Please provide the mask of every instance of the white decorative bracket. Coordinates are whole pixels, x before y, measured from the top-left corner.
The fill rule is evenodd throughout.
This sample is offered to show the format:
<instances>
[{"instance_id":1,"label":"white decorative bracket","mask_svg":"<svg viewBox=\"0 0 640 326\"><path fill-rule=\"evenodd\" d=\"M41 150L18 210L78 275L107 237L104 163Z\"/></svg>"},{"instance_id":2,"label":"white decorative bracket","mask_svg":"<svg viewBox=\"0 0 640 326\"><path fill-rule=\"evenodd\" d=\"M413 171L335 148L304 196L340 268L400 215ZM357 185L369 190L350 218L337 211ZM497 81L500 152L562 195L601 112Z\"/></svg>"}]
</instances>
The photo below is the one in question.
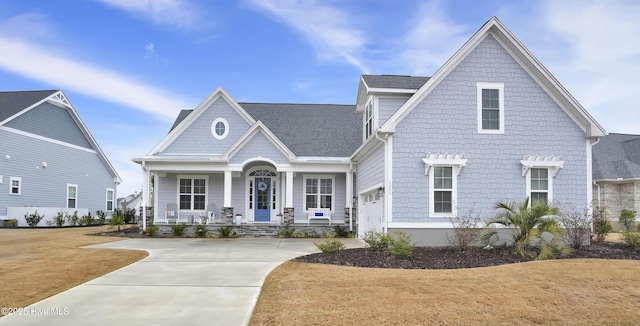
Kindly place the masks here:
<instances>
[{"instance_id":1,"label":"white decorative bracket","mask_svg":"<svg viewBox=\"0 0 640 326\"><path fill-rule=\"evenodd\" d=\"M461 171L466 165L467 159L464 159L464 154L446 153L428 153L424 159L422 159L425 164L425 175L429 175L435 165L450 166L456 167L457 175L460 175Z\"/></svg>"},{"instance_id":2,"label":"white decorative bracket","mask_svg":"<svg viewBox=\"0 0 640 326\"><path fill-rule=\"evenodd\" d=\"M522 176L526 176L531 168L547 168L551 171L552 177L555 177L561 168L563 168L564 161L561 161L561 156L543 155L525 155L521 161L522 167Z\"/></svg>"}]
</instances>

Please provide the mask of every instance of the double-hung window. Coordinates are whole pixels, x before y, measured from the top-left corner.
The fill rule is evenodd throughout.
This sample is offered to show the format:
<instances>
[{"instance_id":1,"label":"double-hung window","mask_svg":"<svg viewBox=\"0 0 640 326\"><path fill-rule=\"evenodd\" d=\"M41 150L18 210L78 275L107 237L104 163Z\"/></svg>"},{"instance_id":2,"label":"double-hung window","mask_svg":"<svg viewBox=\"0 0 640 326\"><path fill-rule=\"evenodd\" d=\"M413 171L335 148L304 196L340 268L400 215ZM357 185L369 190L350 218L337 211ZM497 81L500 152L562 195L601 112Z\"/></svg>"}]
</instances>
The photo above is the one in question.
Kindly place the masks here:
<instances>
[{"instance_id":1,"label":"double-hung window","mask_svg":"<svg viewBox=\"0 0 640 326\"><path fill-rule=\"evenodd\" d=\"M480 133L496 133L500 134L504 133L504 83L476 83L477 89L478 131Z\"/></svg>"},{"instance_id":2,"label":"double-hung window","mask_svg":"<svg viewBox=\"0 0 640 326\"><path fill-rule=\"evenodd\" d=\"M108 212L112 212L114 209L114 189L108 188L106 191L106 211Z\"/></svg>"},{"instance_id":3,"label":"double-hung window","mask_svg":"<svg viewBox=\"0 0 640 326\"><path fill-rule=\"evenodd\" d=\"M430 153L422 160L425 164L425 174L429 176L429 213L431 217L451 217L457 215L457 179L461 172L467 161L463 154L437 153Z\"/></svg>"},{"instance_id":4,"label":"double-hung window","mask_svg":"<svg viewBox=\"0 0 640 326\"><path fill-rule=\"evenodd\" d=\"M77 195L78 188L77 184L67 184L67 208L77 208Z\"/></svg>"},{"instance_id":5,"label":"double-hung window","mask_svg":"<svg viewBox=\"0 0 640 326\"><path fill-rule=\"evenodd\" d=\"M374 105L373 103L374 101L372 97L367 103L364 110L365 111L363 116L364 122L364 138L365 140L369 138L373 132L374 116Z\"/></svg>"},{"instance_id":6,"label":"double-hung window","mask_svg":"<svg viewBox=\"0 0 640 326\"><path fill-rule=\"evenodd\" d=\"M10 177L10 194L13 195L21 195L21 188L22 184L21 179L20 177Z\"/></svg>"},{"instance_id":7,"label":"double-hung window","mask_svg":"<svg viewBox=\"0 0 640 326\"><path fill-rule=\"evenodd\" d=\"M333 211L333 196L335 192L334 184L335 185L334 177L327 177L305 176L304 179L305 184L304 203L305 211L310 209L327 208Z\"/></svg>"},{"instance_id":8,"label":"double-hung window","mask_svg":"<svg viewBox=\"0 0 640 326\"><path fill-rule=\"evenodd\" d=\"M207 188L207 178L201 177L191 177L179 176L179 185L178 190L179 194L179 210L205 210L206 206Z\"/></svg>"},{"instance_id":9,"label":"double-hung window","mask_svg":"<svg viewBox=\"0 0 640 326\"><path fill-rule=\"evenodd\" d=\"M521 161L523 172L523 176L526 176L526 196L530 199L530 203L537 201L553 202L553 179L559 171L563 167L564 161L561 161L561 156L541 155L526 155Z\"/></svg>"}]
</instances>

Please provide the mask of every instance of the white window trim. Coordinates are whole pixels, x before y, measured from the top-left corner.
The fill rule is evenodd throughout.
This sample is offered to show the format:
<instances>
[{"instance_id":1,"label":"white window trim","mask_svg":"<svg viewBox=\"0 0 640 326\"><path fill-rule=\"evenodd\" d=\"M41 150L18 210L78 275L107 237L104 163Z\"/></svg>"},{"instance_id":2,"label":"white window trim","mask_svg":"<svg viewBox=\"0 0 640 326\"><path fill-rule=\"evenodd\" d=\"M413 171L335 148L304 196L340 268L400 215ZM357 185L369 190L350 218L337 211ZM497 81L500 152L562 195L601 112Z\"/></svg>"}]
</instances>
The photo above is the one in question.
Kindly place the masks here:
<instances>
[{"instance_id":1,"label":"white window trim","mask_svg":"<svg viewBox=\"0 0 640 326\"><path fill-rule=\"evenodd\" d=\"M108 212L113 212L115 207L115 192L113 188L108 188L106 189L105 200L105 211ZM112 198L111 201L112 203L111 207L112 207L110 211L108 208L109 196L109 192L113 193L112 194Z\"/></svg>"},{"instance_id":2,"label":"white window trim","mask_svg":"<svg viewBox=\"0 0 640 326\"><path fill-rule=\"evenodd\" d=\"M493 83L480 82L476 83L477 91L477 121L478 133L491 134L504 134L504 83ZM482 89L495 89L499 90L499 129L495 130L482 129Z\"/></svg>"},{"instance_id":3,"label":"white window trim","mask_svg":"<svg viewBox=\"0 0 640 326\"><path fill-rule=\"evenodd\" d=\"M521 161L522 167L522 175L526 177L526 197L530 197L531 191L531 174L530 172L531 168L548 168L548 181L547 200L550 204L553 200L553 180L561 168L563 168L564 163L561 159L561 156L545 155L525 155Z\"/></svg>"},{"instance_id":4,"label":"white window trim","mask_svg":"<svg viewBox=\"0 0 640 326\"><path fill-rule=\"evenodd\" d=\"M332 179L332 194L331 192L332 200L331 208L330 212L335 214L336 200L337 196L336 195L336 190L335 175L303 175L303 185L302 189L303 195L303 212L308 213L306 202L306 195L307 197L306 188L306 183L307 179ZM320 180L318 180L318 193L315 195L319 198L316 199L319 206L321 202L320 184Z\"/></svg>"},{"instance_id":5,"label":"white window trim","mask_svg":"<svg viewBox=\"0 0 640 326\"><path fill-rule=\"evenodd\" d=\"M221 140L227 137L227 136L229 132L229 125L226 119L222 118L218 118L213 121L213 122L211 126L211 132L214 138ZM215 129L216 126L218 122L222 122L224 125L225 129L223 134L222 135L218 135Z\"/></svg>"},{"instance_id":6,"label":"white window trim","mask_svg":"<svg viewBox=\"0 0 640 326\"><path fill-rule=\"evenodd\" d=\"M179 211L192 212L199 212L206 211L208 204L208 197L210 189L209 180L209 175L178 175L176 182L176 203ZM192 179L191 188L193 192L194 183L193 180L196 179L205 179L205 191L204 195L205 197L205 201L204 208L200 210L201 209L194 209L194 202L193 198L195 195L192 191L191 195L191 205L190 209L180 209L180 179ZM201 193L197 195L202 195Z\"/></svg>"},{"instance_id":7,"label":"white window trim","mask_svg":"<svg viewBox=\"0 0 640 326\"><path fill-rule=\"evenodd\" d=\"M540 190L536 190L536 192L547 192L547 202L550 203L553 201L553 180L552 173L549 168L543 167L532 167L538 169L548 169L547 180L547 187L548 189L544 191ZM531 189L531 169L528 169L526 177L527 182L526 189L526 195L529 199L529 205L531 205L533 201L532 202L531 194L532 190Z\"/></svg>"},{"instance_id":8,"label":"white window trim","mask_svg":"<svg viewBox=\"0 0 640 326\"><path fill-rule=\"evenodd\" d=\"M21 195L22 184L21 177L10 177L9 180L9 194L12 195L17 196ZM12 190L14 188L13 185L13 181L17 181L19 182L18 189L18 193L13 193Z\"/></svg>"},{"instance_id":9,"label":"white window trim","mask_svg":"<svg viewBox=\"0 0 640 326\"><path fill-rule=\"evenodd\" d=\"M363 141L365 141L374 134L377 128L377 113L376 115L377 99L371 95L368 99L364 109L363 118ZM369 120L366 119L367 112L368 108L371 108L371 116ZM368 133L367 123L370 121L371 125L371 133Z\"/></svg>"},{"instance_id":10,"label":"white window trim","mask_svg":"<svg viewBox=\"0 0 640 326\"><path fill-rule=\"evenodd\" d=\"M457 178L465 167L468 160L464 158L464 154L436 153L428 153L426 158L422 159L425 164L425 175L429 176L429 211L430 217L452 217L457 216ZM434 177L433 168L434 166L443 167L452 167L452 213L436 213L434 207L435 198L434 193Z\"/></svg>"},{"instance_id":11,"label":"white window trim","mask_svg":"<svg viewBox=\"0 0 640 326\"><path fill-rule=\"evenodd\" d=\"M67 191L66 200L66 208L71 209L77 209L78 207L78 185L76 184L67 184L66 187ZM69 207L69 198L70 200L69 188L70 188L73 187L75 188L75 199L75 207Z\"/></svg>"}]
</instances>

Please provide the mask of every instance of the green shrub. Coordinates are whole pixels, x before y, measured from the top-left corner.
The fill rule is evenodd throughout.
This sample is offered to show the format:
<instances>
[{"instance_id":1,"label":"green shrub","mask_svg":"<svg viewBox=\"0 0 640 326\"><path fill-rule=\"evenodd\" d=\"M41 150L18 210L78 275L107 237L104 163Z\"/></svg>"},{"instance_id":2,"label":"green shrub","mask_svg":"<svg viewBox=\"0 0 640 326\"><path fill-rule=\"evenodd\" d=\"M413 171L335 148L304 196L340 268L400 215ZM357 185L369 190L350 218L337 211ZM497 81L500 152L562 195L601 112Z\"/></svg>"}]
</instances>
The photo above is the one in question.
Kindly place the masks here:
<instances>
[{"instance_id":1,"label":"green shrub","mask_svg":"<svg viewBox=\"0 0 640 326\"><path fill-rule=\"evenodd\" d=\"M391 241L392 241L392 237L376 231L374 230L367 230L363 236L363 240L366 244L367 249L376 251L383 250L388 248Z\"/></svg>"},{"instance_id":2,"label":"green shrub","mask_svg":"<svg viewBox=\"0 0 640 326\"><path fill-rule=\"evenodd\" d=\"M411 242L411 236L402 231L396 231L393 233L397 236L391 239L390 246L390 252L397 258L407 258L412 256L413 250L415 246L415 242Z\"/></svg>"},{"instance_id":3,"label":"green shrub","mask_svg":"<svg viewBox=\"0 0 640 326\"><path fill-rule=\"evenodd\" d=\"M307 231L302 231L304 232L297 232L292 235L293 238L309 238L309 235Z\"/></svg>"},{"instance_id":4,"label":"green shrub","mask_svg":"<svg viewBox=\"0 0 640 326\"><path fill-rule=\"evenodd\" d=\"M314 240L314 244L321 252L333 255L334 254L345 249L345 245L340 241L336 239L331 238L329 239L325 239L324 241L317 243Z\"/></svg>"},{"instance_id":5,"label":"green shrub","mask_svg":"<svg viewBox=\"0 0 640 326\"><path fill-rule=\"evenodd\" d=\"M65 216L64 215L62 211L61 211L57 213L57 214L53 219L53 221L57 228L58 227L63 227L66 222Z\"/></svg>"},{"instance_id":6,"label":"green shrub","mask_svg":"<svg viewBox=\"0 0 640 326\"><path fill-rule=\"evenodd\" d=\"M207 235L208 231L207 227L204 225L196 225L195 228L195 235L198 237L204 237Z\"/></svg>"},{"instance_id":7,"label":"green shrub","mask_svg":"<svg viewBox=\"0 0 640 326\"><path fill-rule=\"evenodd\" d=\"M94 218L91 214L91 212L88 212L88 214L81 217L79 223L81 225L88 226L93 224L94 222Z\"/></svg>"},{"instance_id":8,"label":"green shrub","mask_svg":"<svg viewBox=\"0 0 640 326\"><path fill-rule=\"evenodd\" d=\"M29 226L30 227L36 227L39 222L44 218L44 215L41 215L37 213L37 211L34 212L36 213L30 214L25 214L24 217L26 222Z\"/></svg>"},{"instance_id":9,"label":"green shrub","mask_svg":"<svg viewBox=\"0 0 640 326\"><path fill-rule=\"evenodd\" d=\"M96 223L99 225L103 225L105 224L106 216L107 216L106 212L102 211L103 210L99 210L97 211L96 212Z\"/></svg>"},{"instance_id":10,"label":"green shrub","mask_svg":"<svg viewBox=\"0 0 640 326\"><path fill-rule=\"evenodd\" d=\"M65 218L70 226L74 226L78 225L80 219L77 211L74 211L74 214L71 215L67 214L69 213L65 214Z\"/></svg>"},{"instance_id":11,"label":"green shrub","mask_svg":"<svg viewBox=\"0 0 640 326\"><path fill-rule=\"evenodd\" d=\"M625 243L634 249L640 249L640 232L636 232L624 231L622 233L622 238Z\"/></svg>"},{"instance_id":12,"label":"green shrub","mask_svg":"<svg viewBox=\"0 0 640 326\"><path fill-rule=\"evenodd\" d=\"M337 237L344 238L348 237L350 233L347 229L346 226L337 225L334 227L334 231Z\"/></svg>"},{"instance_id":13,"label":"green shrub","mask_svg":"<svg viewBox=\"0 0 640 326\"><path fill-rule=\"evenodd\" d=\"M159 231L159 227L154 225L150 225L146 227L145 234L149 237L154 237L157 233Z\"/></svg>"},{"instance_id":14,"label":"green shrub","mask_svg":"<svg viewBox=\"0 0 640 326\"><path fill-rule=\"evenodd\" d=\"M109 220L110 229L111 228L117 225L117 231L121 231L121 226L125 224L125 218L123 215L113 214Z\"/></svg>"},{"instance_id":15,"label":"green shrub","mask_svg":"<svg viewBox=\"0 0 640 326\"><path fill-rule=\"evenodd\" d=\"M221 238L235 238L239 237L238 233L234 230L233 231L233 226L220 226L218 229Z\"/></svg>"},{"instance_id":16,"label":"green shrub","mask_svg":"<svg viewBox=\"0 0 640 326\"><path fill-rule=\"evenodd\" d=\"M185 223L179 223L181 224L176 224L171 226L171 232L173 236L183 236L186 228L187 227Z\"/></svg>"},{"instance_id":17,"label":"green shrub","mask_svg":"<svg viewBox=\"0 0 640 326\"><path fill-rule=\"evenodd\" d=\"M4 226L7 227L17 227L17 219L9 219L4 221Z\"/></svg>"},{"instance_id":18,"label":"green shrub","mask_svg":"<svg viewBox=\"0 0 640 326\"><path fill-rule=\"evenodd\" d=\"M631 231L635 228L635 224L636 212L631 210L623 209L620 214L619 218L619 222L624 231L628 231L627 232Z\"/></svg>"},{"instance_id":19,"label":"green shrub","mask_svg":"<svg viewBox=\"0 0 640 326\"><path fill-rule=\"evenodd\" d=\"M594 209L592 221L593 225L593 231L596 237L595 242L603 242L606 237L613 229L613 228L605 213L604 207L597 207Z\"/></svg>"}]
</instances>

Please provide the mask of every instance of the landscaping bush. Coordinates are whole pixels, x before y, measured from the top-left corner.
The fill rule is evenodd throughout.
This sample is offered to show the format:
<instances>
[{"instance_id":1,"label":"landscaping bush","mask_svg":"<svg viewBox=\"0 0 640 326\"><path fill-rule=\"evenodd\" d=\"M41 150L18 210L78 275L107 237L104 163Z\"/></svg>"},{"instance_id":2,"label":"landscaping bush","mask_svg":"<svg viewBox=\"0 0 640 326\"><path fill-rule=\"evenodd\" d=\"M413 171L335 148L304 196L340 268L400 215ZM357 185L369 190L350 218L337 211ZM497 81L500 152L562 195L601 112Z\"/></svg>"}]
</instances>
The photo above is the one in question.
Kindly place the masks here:
<instances>
[{"instance_id":1,"label":"landscaping bush","mask_svg":"<svg viewBox=\"0 0 640 326\"><path fill-rule=\"evenodd\" d=\"M221 238L235 238L239 237L238 233L234 230L233 231L233 226L220 226L218 229Z\"/></svg>"},{"instance_id":2,"label":"landscaping bush","mask_svg":"<svg viewBox=\"0 0 640 326\"><path fill-rule=\"evenodd\" d=\"M323 241L318 243L317 244L314 240L314 244L321 252L333 255L334 254L345 249L345 245L340 241L334 238L328 238Z\"/></svg>"},{"instance_id":3,"label":"landscaping bush","mask_svg":"<svg viewBox=\"0 0 640 326\"><path fill-rule=\"evenodd\" d=\"M623 231L633 231L635 227L635 224L636 212L631 210L623 209L620 214L619 219L620 226L623 228Z\"/></svg>"},{"instance_id":4,"label":"landscaping bush","mask_svg":"<svg viewBox=\"0 0 640 326\"><path fill-rule=\"evenodd\" d=\"M366 249L377 251L387 249L392 240L393 240L391 236L378 232L374 230L369 230L364 233L362 238L366 245Z\"/></svg>"},{"instance_id":5,"label":"landscaping bush","mask_svg":"<svg viewBox=\"0 0 640 326\"><path fill-rule=\"evenodd\" d=\"M17 227L17 219L9 219L4 221L4 226L7 227Z\"/></svg>"},{"instance_id":6,"label":"landscaping bush","mask_svg":"<svg viewBox=\"0 0 640 326\"><path fill-rule=\"evenodd\" d=\"M98 225L103 225L105 224L106 216L107 216L106 212L102 211L103 210L99 210L97 211L96 212L96 217L97 217L96 221Z\"/></svg>"},{"instance_id":7,"label":"landscaping bush","mask_svg":"<svg viewBox=\"0 0 640 326\"><path fill-rule=\"evenodd\" d=\"M159 227L154 225L150 225L146 227L145 234L149 237L154 237L157 233L159 231Z\"/></svg>"},{"instance_id":8,"label":"landscaping bush","mask_svg":"<svg viewBox=\"0 0 640 326\"><path fill-rule=\"evenodd\" d=\"M196 225L195 228L195 235L198 237L204 237L207 235L208 231L207 227L204 225Z\"/></svg>"},{"instance_id":9,"label":"landscaping bush","mask_svg":"<svg viewBox=\"0 0 640 326\"><path fill-rule=\"evenodd\" d=\"M125 224L125 219L123 215L113 214L109 220L110 229L111 228L117 225L117 231L121 231L121 226Z\"/></svg>"},{"instance_id":10,"label":"landscaping bush","mask_svg":"<svg viewBox=\"0 0 640 326\"><path fill-rule=\"evenodd\" d=\"M91 214L91 212L88 212L87 215L83 215L80 219L79 224L83 226L88 226L93 224L94 222L94 218Z\"/></svg>"},{"instance_id":11,"label":"landscaping bush","mask_svg":"<svg viewBox=\"0 0 640 326\"><path fill-rule=\"evenodd\" d=\"M622 238L625 243L634 249L640 249L640 232L623 231L622 234Z\"/></svg>"},{"instance_id":12,"label":"landscaping bush","mask_svg":"<svg viewBox=\"0 0 640 326\"><path fill-rule=\"evenodd\" d=\"M606 215L604 207L597 207L594 209L592 222L593 224L593 231L596 237L595 242L603 242L606 237L613 229L611 224Z\"/></svg>"},{"instance_id":13,"label":"landscaping bush","mask_svg":"<svg viewBox=\"0 0 640 326\"><path fill-rule=\"evenodd\" d=\"M187 227L186 224L182 223L178 224L176 224L171 226L171 232L173 236L183 236L186 228Z\"/></svg>"},{"instance_id":14,"label":"landscaping bush","mask_svg":"<svg viewBox=\"0 0 640 326\"><path fill-rule=\"evenodd\" d=\"M290 227L291 222L287 222L283 224L282 228L278 233L276 236L276 237L281 238L291 238L294 236L295 230L295 229Z\"/></svg>"},{"instance_id":15,"label":"landscaping bush","mask_svg":"<svg viewBox=\"0 0 640 326\"><path fill-rule=\"evenodd\" d=\"M561 238L563 231L553 217L559 214L559 209L544 201L536 201L529 205L529 198L526 198L522 203L512 203L508 204L499 202L496 205L496 209L500 210L497 216L487 222L488 225L496 224L512 228L511 244L515 246L515 253L521 256L538 260L552 258L557 255L569 254L569 250L560 243ZM497 229L487 231L485 239L490 239L497 235Z\"/></svg>"},{"instance_id":16,"label":"landscaping bush","mask_svg":"<svg viewBox=\"0 0 640 326\"><path fill-rule=\"evenodd\" d=\"M335 227L334 225L334 230L337 237L339 237L344 238L349 237L350 234L346 227L347 226L336 225Z\"/></svg>"},{"instance_id":17,"label":"landscaping bush","mask_svg":"<svg viewBox=\"0 0 640 326\"><path fill-rule=\"evenodd\" d=\"M308 238L310 237L307 231L303 231L301 232L297 232L292 235L293 238Z\"/></svg>"},{"instance_id":18,"label":"landscaping bush","mask_svg":"<svg viewBox=\"0 0 640 326\"><path fill-rule=\"evenodd\" d=\"M57 228L58 227L62 227L66 223L66 219L62 211L61 211L57 213L57 214L53 219L53 221Z\"/></svg>"},{"instance_id":19,"label":"landscaping bush","mask_svg":"<svg viewBox=\"0 0 640 326\"><path fill-rule=\"evenodd\" d=\"M396 258L400 258L402 259L406 258L411 257L413 253L413 249L416 243L411 241L411 236L402 231L395 231L394 233L396 237L391 239L390 244L390 251Z\"/></svg>"},{"instance_id":20,"label":"landscaping bush","mask_svg":"<svg viewBox=\"0 0 640 326\"><path fill-rule=\"evenodd\" d=\"M71 215L67 214L69 213L65 214L65 218L70 226L74 226L78 225L80 217L79 219L79 217L77 211L74 211L74 214Z\"/></svg>"},{"instance_id":21,"label":"landscaping bush","mask_svg":"<svg viewBox=\"0 0 640 326\"><path fill-rule=\"evenodd\" d=\"M37 211L34 212L36 213L30 214L25 214L24 216L25 220L29 227L36 227L39 222L44 218L44 215L41 215L37 213Z\"/></svg>"},{"instance_id":22,"label":"landscaping bush","mask_svg":"<svg viewBox=\"0 0 640 326\"><path fill-rule=\"evenodd\" d=\"M448 233L446 236L447 242L452 246L456 246L462 251L466 250L475 243L479 241L484 231L480 224L481 219L479 215L474 214L473 208L462 215L453 217L452 221L453 227L453 234L450 238Z\"/></svg>"},{"instance_id":23,"label":"landscaping bush","mask_svg":"<svg viewBox=\"0 0 640 326\"><path fill-rule=\"evenodd\" d=\"M565 229L565 240L568 245L574 249L579 249L584 245L590 243L591 235L591 227L592 219L588 207L581 211L580 211L572 204L568 204L563 207L560 217L560 221Z\"/></svg>"}]
</instances>

